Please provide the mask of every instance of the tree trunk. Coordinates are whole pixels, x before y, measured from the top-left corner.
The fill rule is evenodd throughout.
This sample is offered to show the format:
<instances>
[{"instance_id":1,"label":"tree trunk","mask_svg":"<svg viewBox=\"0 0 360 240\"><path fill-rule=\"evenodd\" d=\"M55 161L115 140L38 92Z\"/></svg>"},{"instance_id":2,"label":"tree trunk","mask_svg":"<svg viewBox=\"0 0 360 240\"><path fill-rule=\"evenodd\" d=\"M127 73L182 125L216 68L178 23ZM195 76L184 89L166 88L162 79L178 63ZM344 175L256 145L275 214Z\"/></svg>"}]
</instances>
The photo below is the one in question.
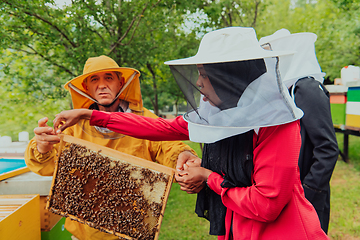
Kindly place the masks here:
<instances>
[{"instance_id":1,"label":"tree trunk","mask_svg":"<svg viewBox=\"0 0 360 240\"><path fill-rule=\"evenodd\" d=\"M153 87L154 95L154 99L155 100L151 101L153 105L155 115L159 115L158 100L157 85L156 80L156 76L154 71L150 63L147 63L147 67L151 74L153 79Z\"/></svg>"}]
</instances>

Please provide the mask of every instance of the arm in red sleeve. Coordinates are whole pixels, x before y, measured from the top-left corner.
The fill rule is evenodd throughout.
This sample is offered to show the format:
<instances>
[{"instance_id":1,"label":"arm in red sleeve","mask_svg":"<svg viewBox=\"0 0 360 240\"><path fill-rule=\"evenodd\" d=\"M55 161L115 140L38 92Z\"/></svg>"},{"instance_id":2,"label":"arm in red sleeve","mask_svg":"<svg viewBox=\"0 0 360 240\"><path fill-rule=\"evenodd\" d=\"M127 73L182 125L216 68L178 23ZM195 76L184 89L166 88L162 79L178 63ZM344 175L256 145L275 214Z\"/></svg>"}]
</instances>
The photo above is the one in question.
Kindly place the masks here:
<instances>
[{"instance_id":1,"label":"arm in red sleeve","mask_svg":"<svg viewBox=\"0 0 360 240\"><path fill-rule=\"evenodd\" d=\"M298 121L292 123L260 129L254 148L254 162L253 185L249 187L226 188L220 189L218 183L223 181L221 175L211 174L208 179L208 186L216 192L221 191L222 200L225 206L235 212L247 218L264 222L275 220L292 197L295 182L299 179L297 162L301 144Z\"/></svg>"},{"instance_id":2,"label":"arm in red sleeve","mask_svg":"<svg viewBox=\"0 0 360 240\"><path fill-rule=\"evenodd\" d=\"M140 116L131 113L111 112L106 112L98 111L94 110L91 116L90 121L90 125L94 125L107 128L113 131L130 136L137 138L150 140L153 141L161 141L184 140L189 140L188 125L186 121L180 116L174 119L167 119L157 118L155 119L150 117Z\"/></svg>"},{"instance_id":3,"label":"arm in red sleeve","mask_svg":"<svg viewBox=\"0 0 360 240\"><path fill-rule=\"evenodd\" d=\"M210 188L211 189L219 195L221 195L222 190L221 184L223 181L224 180L222 176L219 174L215 172L212 172L209 176L207 180L207 184Z\"/></svg>"}]
</instances>

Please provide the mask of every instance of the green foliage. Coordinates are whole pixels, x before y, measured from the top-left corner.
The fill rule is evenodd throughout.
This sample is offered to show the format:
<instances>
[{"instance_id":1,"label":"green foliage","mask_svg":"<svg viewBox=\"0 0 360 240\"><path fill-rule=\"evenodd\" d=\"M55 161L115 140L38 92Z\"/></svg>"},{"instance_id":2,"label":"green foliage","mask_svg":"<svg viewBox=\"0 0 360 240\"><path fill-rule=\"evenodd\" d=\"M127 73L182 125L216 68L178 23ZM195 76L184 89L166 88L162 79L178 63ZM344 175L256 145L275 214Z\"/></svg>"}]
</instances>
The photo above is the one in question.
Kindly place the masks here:
<instances>
[{"instance_id":1,"label":"green foliage","mask_svg":"<svg viewBox=\"0 0 360 240\"><path fill-rule=\"evenodd\" d=\"M37 121L41 118L48 117L52 120L57 113L62 110L68 109L70 106L69 100L65 91L60 85L61 79L60 75L53 75L51 69L49 69L46 63L35 58L20 52L15 52L7 50L3 52L3 56L0 60L0 69L3 68L3 73L0 72L0 117L1 121L0 128L0 135L12 136L13 141L17 141L19 132L24 131L29 132L31 138L34 135L33 130L37 125Z\"/></svg>"},{"instance_id":2,"label":"green foliage","mask_svg":"<svg viewBox=\"0 0 360 240\"><path fill-rule=\"evenodd\" d=\"M174 32L172 33L165 33L160 36L158 42L162 42L162 48L157 48L155 54L151 59L151 61L147 62L145 66L139 68L142 73L141 82L142 93L144 97L144 105L148 108L154 109L155 113L158 114L157 110L162 108L167 105L173 105L173 104L184 100L184 97L178 86L173 78L169 68L169 67L162 62L183 57L187 57L195 54L199 41L193 33L187 34ZM188 46L194 46L191 48Z\"/></svg>"},{"instance_id":3,"label":"green foliage","mask_svg":"<svg viewBox=\"0 0 360 240\"><path fill-rule=\"evenodd\" d=\"M327 76L333 79L340 76L340 72L343 67L349 65L360 65L360 54L359 50L360 40L360 36L356 33L360 26L359 11L345 11L341 9L337 9L333 6L332 8L328 8L329 15L323 15L323 17L331 16L328 21L323 21L317 32L318 36L318 40L316 44L317 50L317 54L320 64Z\"/></svg>"},{"instance_id":4,"label":"green foliage","mask_svg":"<svg viewBox=\"0 0 360 240\"><path fill-rule=\"evenodd\" d=\"M52 0L23 1L19 0L0 2L0 19L2 23L0 30L0 50L2 48L0 64L0 86L7 95L3 97L2 116L11 117L18 121L12 114L23 117L22 106L30 110L35 119L40 115L50 117L62 110L70 108L69 97L62 87L67 81L81 74L86 58L102 55L107 55L111 57L121 66L133 67L142 71L141 81L144 85L143 94L148 101L144 101L148 108L155 109L177 101L181 97L179 89L172 79L170 72L162 62L179 57L179 53L186 55L191 51L187 44L195 43L192 48L197 49L198 41L193 36L187 37L179 30L184 14L195 9L196 1L190 0L186 2L167 0L163 1L151 0L125 1L111 0L102 1L92 0L86 1L76 0L62 8L58 8ZM16 130L34 128L36 124L31 117L26 116L28 120L18 122ZM0 127L1 134L8 134L7 125L2 123ZM13 112L11 108L20 109Z\"/></svg>"},{"instance_id":5,"label":"green foliage","mask_svg":"<svg viewBox=\"0 0 360 240\"><path fill-rule=\"evenodd\" d=\"M360 1L354 0L332 0L332 2L334 2L337 7L342 9L346 11L353 10L355 10L359 8L360 7L359 2Z\"/></svg>"},{"instance_id":6,"label":"green foliage","mask_svg":"<svg viewBox=\"0 0 360 240\"><path fill-rule=\"evenodd\" d=\"M291 33L304 32L314 32L318 37L315 44L318 60L323 72L327 73L326 77L331 81L340 76L340 72L343 67L349 65L360 65L360 48L359 50L360 41L359 28L360 24L359 3L354 1L350 10L346 10L335 5L336 0L299 1L283 0L265 0L266 9L258 20L256 28L258 38L274 33L278 29L284 28L288 29Z\"/></svg>"},{"instance_id":7,"label":"green foliage","mask_svg":"<svg viewBox=\"0 0 360 240\"><path fill-rule=\"evenodd\" d=\"M200 7L210 20L204 23L204 27L217 28L234 26L255 27L257 24L257 19L261 13L264 9L262 4L262 0L224 0L220 1L213 0L209 1L202 1L202 5Z\"/></svg>"},{"instance_id":8,"label":"green foliage","mask_svg":"<svg viewBox=\"0 0 360 240\"><path fill-rule=\"evenodd\" d=\"M62 8L57 7L52 0L27 1L23 0L5 0L0 2L0 17L2 24L0 31L0 46L2 50L0 64L0 86L7 95L2 97L6 100L3 105L9 104L17 109L21 109L21 104L33 109L33 115L50 115L57 111L70 107L69 97L62 87L68 80L81 74L83 66L87 58L104 54L113 58L121 66L133 67L141 71L140 79L145 107L157 111L165 106L171 106L185 100L172 76L168 67L163 64L165 61L192 56L196 53L201 36L212 29L230 26L254 26L259 38L271 34L281 28L288 28L292 33L308 31L317 34L316 50L320 65L330 81L339 76L341 68L347 65L360 65L360 2L352 0L237 0L185 0L140 0L136 1L116 0L90 0L86 1L76 0ZM7 112L12 108L3 106L1 115L22 114L18 112ZM60 103L43 106L47 100Z\"/></svg>"}]
</instances>

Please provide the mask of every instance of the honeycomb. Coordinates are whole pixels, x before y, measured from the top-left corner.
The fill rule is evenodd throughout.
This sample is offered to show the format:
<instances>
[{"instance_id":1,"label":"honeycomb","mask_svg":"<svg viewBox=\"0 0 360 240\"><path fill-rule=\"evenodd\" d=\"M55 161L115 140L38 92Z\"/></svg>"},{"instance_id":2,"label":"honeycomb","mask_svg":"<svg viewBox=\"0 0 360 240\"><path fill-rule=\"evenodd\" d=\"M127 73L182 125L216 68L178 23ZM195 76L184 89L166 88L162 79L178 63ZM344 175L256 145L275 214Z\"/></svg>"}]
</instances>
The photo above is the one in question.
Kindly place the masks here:
<instances>
[{"instance_id":1,"label":"honeycomb","mask_svg":"<svg viewBox=\"0 0 360 240\"><path fill-rule=\"evenodd\" d=\"M88 225L101 231L113 234L125 239L157 239L167 199L173 178L173 170L155 169L164 166L137 158L135 164L132 160L136 157L124 154L119 158L119 152L112 152L104 147L91 143L92 149L88 149L86 141L79 144L77 139L67 137L69 142L63 141L57 162L47 208L52 212ZM155 164L153 169L149 168L149 164Z\"/></svg>"}]
</instances>

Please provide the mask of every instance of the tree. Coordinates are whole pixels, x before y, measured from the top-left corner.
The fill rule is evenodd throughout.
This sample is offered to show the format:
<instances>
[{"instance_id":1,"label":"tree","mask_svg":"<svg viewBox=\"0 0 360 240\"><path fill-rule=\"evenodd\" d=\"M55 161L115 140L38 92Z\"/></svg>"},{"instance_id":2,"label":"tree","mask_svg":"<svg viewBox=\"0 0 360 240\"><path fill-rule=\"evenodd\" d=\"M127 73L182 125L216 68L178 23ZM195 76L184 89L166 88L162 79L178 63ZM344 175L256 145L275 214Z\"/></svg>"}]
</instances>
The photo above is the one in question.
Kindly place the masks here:
<instances>
[{"instance_id":1,"label":"tree","mask_svg":"<svg viewBox=\"0 0 360 240\"><path fill-rule=\"evenodd\" d=\"M218 0L72 0L71 4L59 9L52 0L1 0L0 5L0 17L2 24L0 31L0 49L2 49L0 63L0 86L3 92L2 114L9 116L14 113L21 115L17 110L25 106L34 110L32 115L51 116L58 111L71 107L67 93L62 87L65 82L82 73L83 66L87 58L102 55L109 55L121 66L132 67L141 71L140 79L145 106L157 112L161 107L184 101L183 96L172 77L169 69L163 62L169 60L192 56L196 53L200 39L205 33L218 28L232 26L250 26L255 28L258 38L271 34L281 28L288 28L292 33L308 31L317 34L316 50L320 65L330 79L339 77L341 68L349 64L360 65L360 43L359 2L351 0ZM48 106L47 101L55 104ZM24 124L23 120L16 119Z\"/></svg>"},{"instance_id":2,"label":"tree","mask_svg":"<svg viewBox=\"0 0 360 240\"><path fill-rule=\"evenodd\" d=\"M323 29L327 31L322 31L319 35L319 41L318 45L319 57L324 64L323 65L326 70L328 75L333 79L340 76L340 72L343 67L349 65L353 65L360 66L360 18L359 20L360 12L360 1L340 0L330 0L328 4L332 6L333 13L334 15L331 21L326 22Z\"/></svg>"},{"instance_id":3,"label":"tree","mask_svg":"<svg viewBox=\"0 0 360 240\"><path fill-rule=\"evenodd\" d=\"M331 81L340 76L340 69L348 64L359 65L359 36L357 32L359 28L359 9L353 6L353 11L348 11L339 7L339 5L334 4L335 1L344 2L351 2L346 0L319 0L315 1L303 0L296 1L286 0L269 0L265 3L266 9L258 20L258 24L256 28L257 32L258 38L274 33L278 29L284 28L288 29L291 33L304 32L312 32L316 34L318 38L315 44L317 56L320 65L327 78Z\"/></svg>"},{"instance_id":4,"label":"tree","mask_svg":"<svg viewBox=\"0 0 360 240\"><path fill-rule=\"evenodd\" d=\"M141 67L141 71L144 76L141 82L142 92L144 95L144 103L148 106L153 106L154 113L158 114L160 109L166 106L178 105L176 104L180 101L184 101L184 97L178 86L173 78L168 66L163 63L166 61L191 56L195 54L200 40L196 38L194 33L187 34L179 33L173 32L175 33L164 33L158 36L162 45L156 49L153 54L153 57L149 59L145 66Z\"/></svg>"},{"instance_id":5,"label":"tree","mask_svg":"<svg viewBox=\"0 0 360 240\"><path fill-rule=\"evenodd\" d=\"M65 95L65 90L59 86L55 85L50 85L43 81L39 81L37 76L43 74L49 78L57 78L61 79L60 76L53 76L51 69L47 69L45 62L34 57L30 57L22 52L18 53L7 50L0 53L2 57L0 59L0 85L0 119L2 120L0 126L0 134L10 136L15 140L19 132L24 131L29 132L31 137L34 135L33 130L40 118L49 117L51 121L56 113L69 108L69 99L60 98ZM9 67L11 64L12 68Z\"/></svg>"},{"instance_id":6,"label":"tree","mask_svg":"<svg viewBox=\"0 0 360 240\"><path fill-rule=\"evenodd\" d=\"M104 1L92 0L73 0L71 5L59 9L52 0L3 0L0 4L0 17L2 24L0 31L0 46L3 50L0 66L4 75L0 75L1 82L4 92L11 92L15 97L7 97L3 103L3 110L19 109L17 105L31 106L34 115L51 116L57 112L70 107L68 97L64 99L67 94L62 87L65 82L82 73L82 69L87 58L102 55L107 55L111 57L121 66L133 67L144 71L141 77L142 83L151 82L154 88L144 94L147 99L159 99L163 102L155 100L148 107L155 109L164 102L173 100L177 97L168 93L169 99L159 95L165 94L164 89L174 92L180 92L173 89L176 85L167 85L167 81L171 76L169 70L163 72L163 62L176 55L179 50L169 51L163 50L172 48L171 41L175 43L179 34L176 28L181 26L182 16L195 8L195 1L151 0L140 0L134 1L120 0L108 0ZM48 101L60 103L49 107L45 106ZM19 121L22 125L27 123ZM30 126L36 126L35 122Z\"/></svg>"},{"instance_id":7,"label":"tree","mask_svg":"<svg viewBox=\"0 0 360 240\"><path fill-rule=\"evenodd\" d=\"M263 0L224 0L220 1L216 0L206 0L200 2L199 7L202 11L207 16L208 20L204 23L204 27L212 29L217 28L228 27L232 26L253 27L255 28L257 24L257 20L259 16L264 9L262 4Z\"/></svg>"}]
</instances>

